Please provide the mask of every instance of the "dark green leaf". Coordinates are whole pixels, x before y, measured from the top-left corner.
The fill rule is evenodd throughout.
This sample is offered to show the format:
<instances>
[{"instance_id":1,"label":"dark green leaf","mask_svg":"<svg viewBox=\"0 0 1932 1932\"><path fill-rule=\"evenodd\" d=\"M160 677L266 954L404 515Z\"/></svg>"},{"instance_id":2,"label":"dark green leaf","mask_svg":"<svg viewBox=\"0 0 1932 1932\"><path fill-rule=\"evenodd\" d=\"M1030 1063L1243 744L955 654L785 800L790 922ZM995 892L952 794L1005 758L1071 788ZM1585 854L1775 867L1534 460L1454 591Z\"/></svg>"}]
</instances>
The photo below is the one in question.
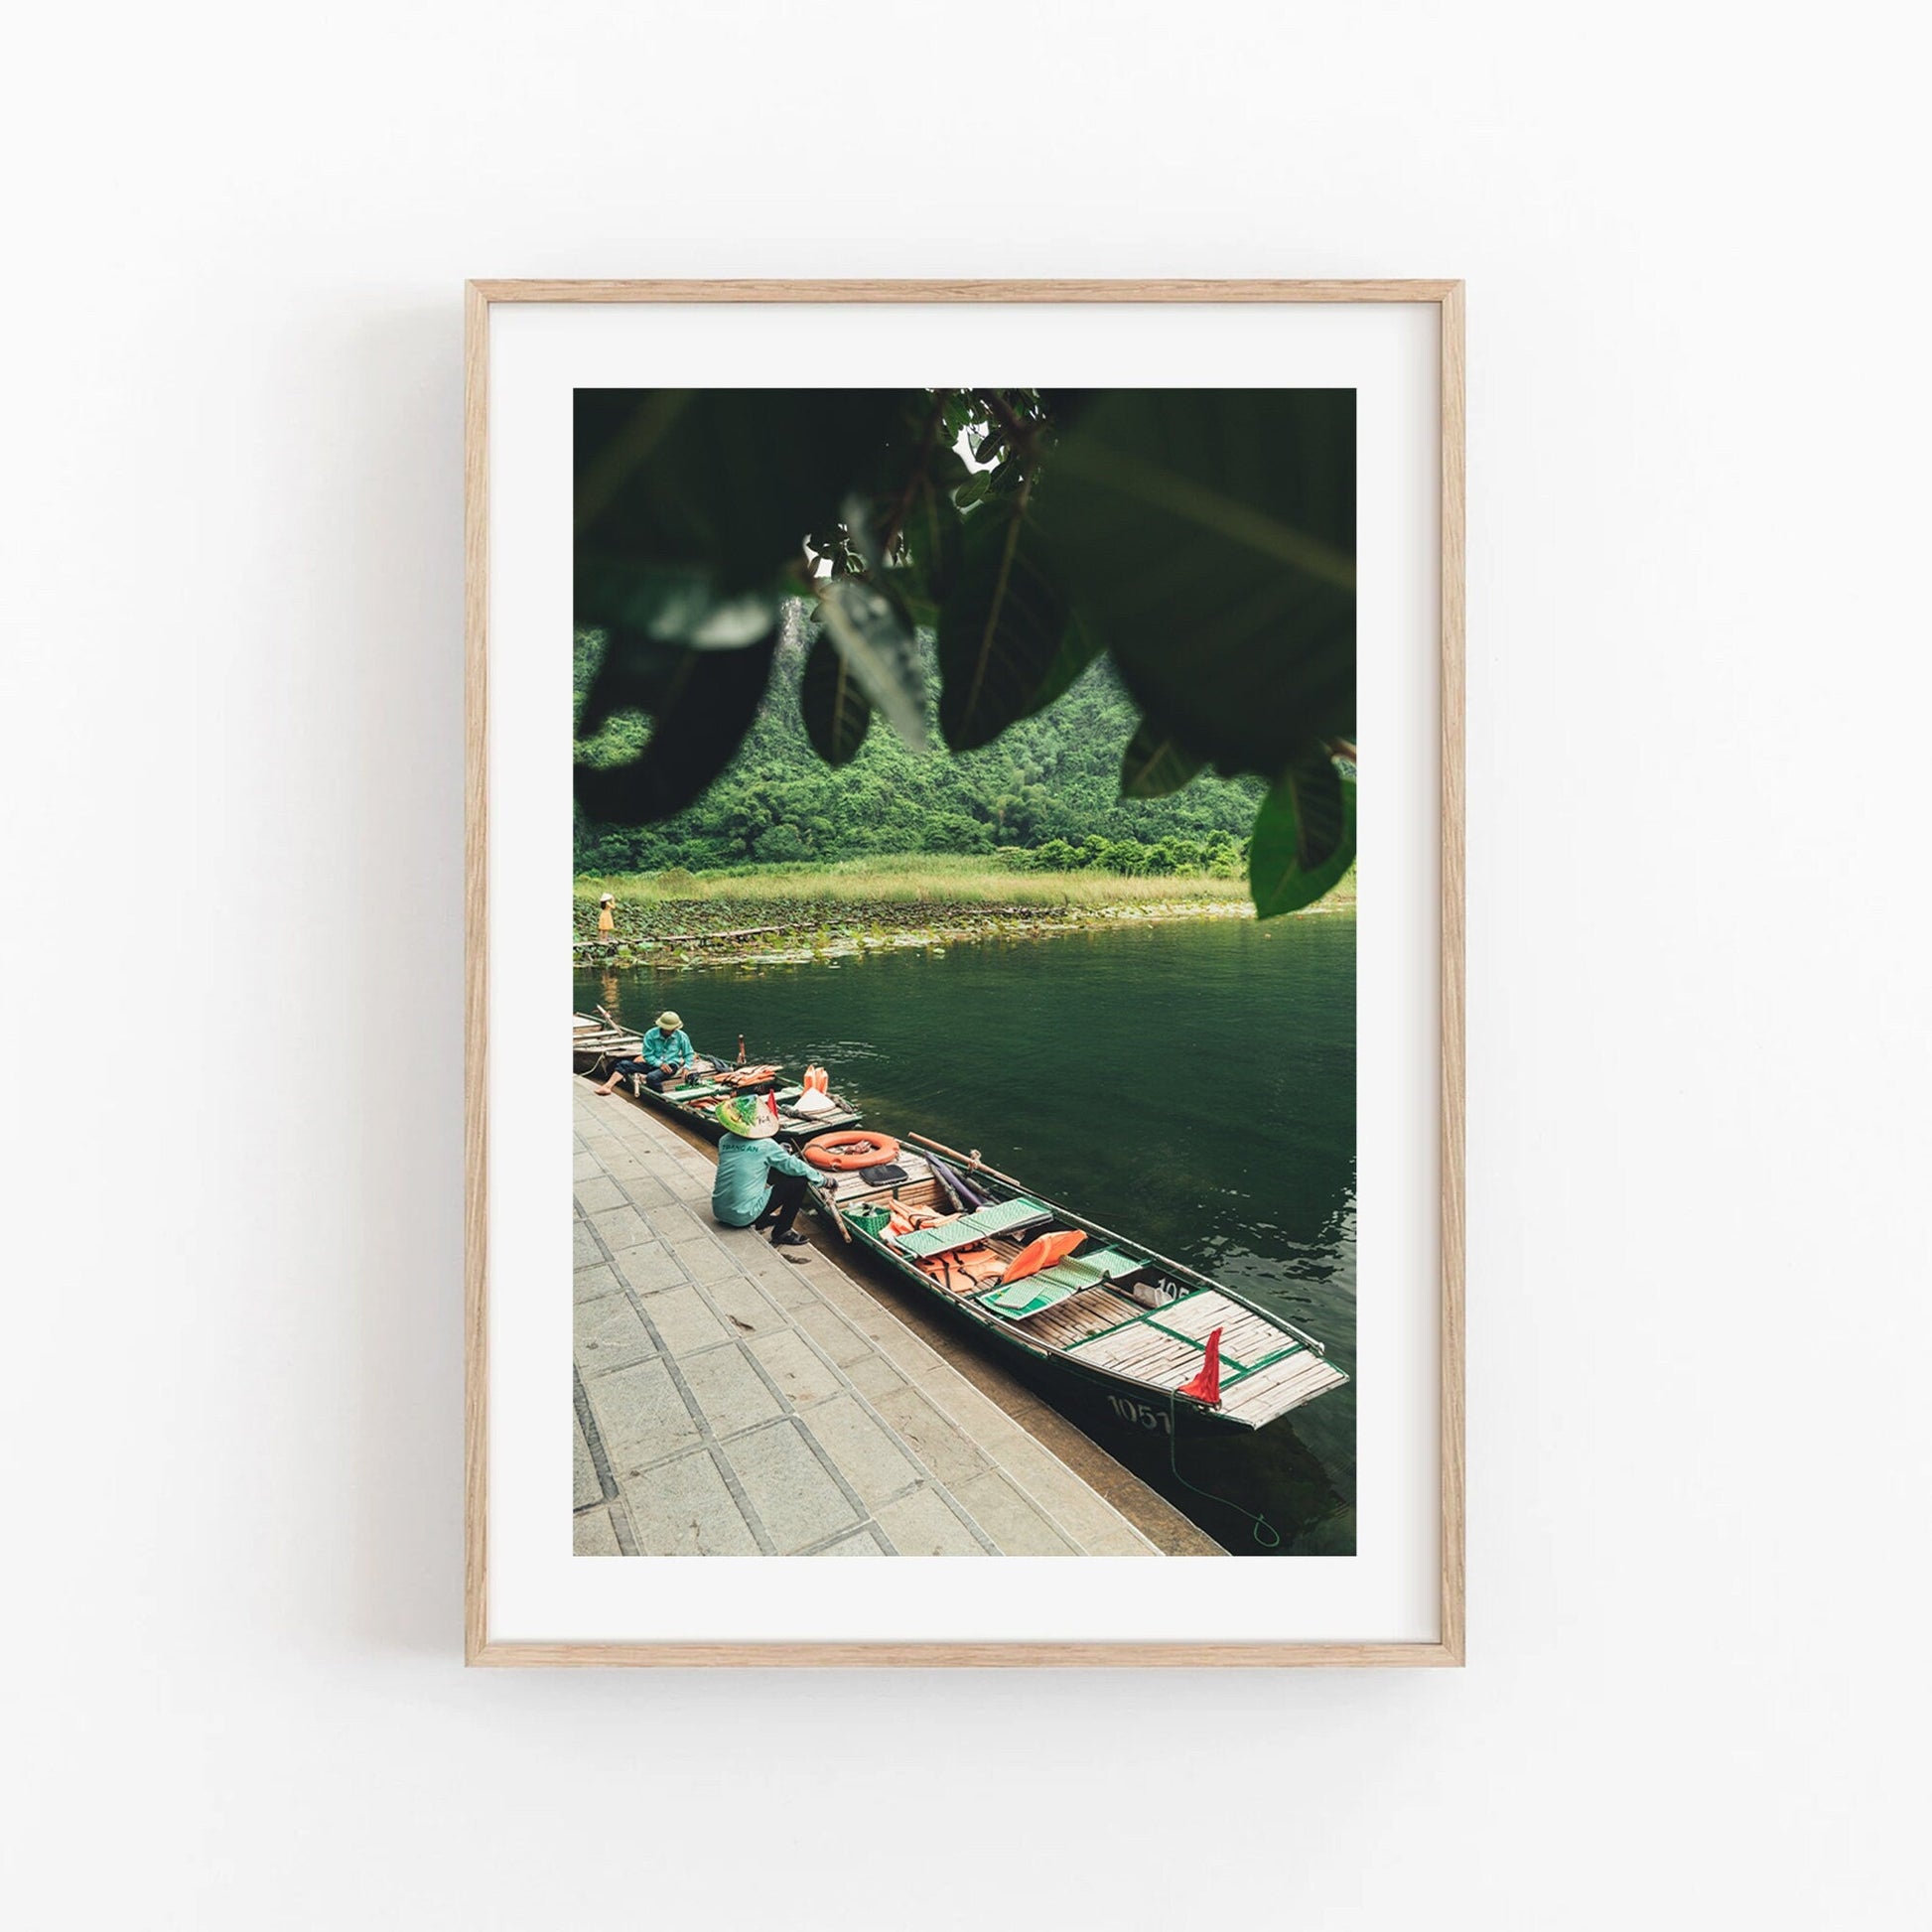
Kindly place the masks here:
<instances>
[{"instance_id":1,"label":"dark green leaf","mask_svg":"<svg viewBox=\"0 0 1932 1932\"><path fill-rule=\"evenodd\" d=\"M1064 630L1035 693L1028 715L1035 714L1055 702L1070 689L1100 653L1099 641L1076 611L1069 614Z\"/></svg>"},{"instance_id":2,"label":"dark green leaf","mask_svg":"<svg viewBox=\"0 0 1932 1932\"><path fill-rule=\"evenodd\" d=\"M992 485L993 473L990 469L973 472L954 491L954 501L962 509L972 506L985 497Z\"/></svg>"},{"instance_id":3,"label":"dark green leaf","mask_svg":"<svg viewBox=\"0 0 1932 1932\"><path fill-rule=\"evenodd\" d=\"M596 627L630 632L656 640L702 648L741 648L760 640L776 621L779 600L771 591L749 592L730 599L719 598L709 573L692 568L622 562L579 553L575 570L575 599L580 624L589 621L582 614L597 611Z\"/></svg>"},{"instance_id":4,"label":"dark green leaf","mask_svg":"<svg viewBox=\"0 0 1932 1932\"><path fill-rule=\"evenodd\" d=\"M1120 784L1123 797L1156 798L1167 796L1185 787L1200 770L1203 761L1182 751L1173 740L1144 718L1124 755Z\"/></svg>"},{"instance_id":5,"label":"dark green leaf","mask_svg":"<svg viewBox=\"0 0 1932 1932\"><path fill-rule=\"evenodd\" d=\"M665 819L694 801L728 764L754 719L763 693L778 634L775 626L759 644L737 650L687 650L632 636L614 636L586 704L582 733L588 736L616 711L636 708L650 713L655 727L641 757L630 763L576 767L576 800L590 818L633 827Z\"/></svg>"},{"instance_id":6,"label":"dark green leaf","mask_svg":"<svg viewBox=\"0 0 1932 1932\"><path fill-rule=\"evenodd\" d=\"M778 573L798 558L805 533L834 521L839 503L875 458L905 403L905 392L822 389L774 391L720 389L699 391L586 390L576 391L576 526L579 555L616 564L678 566L707 576L721 599L771 588ZM598 627L618 621L611 611L579 608L577 622Z\"/></svg>"},{"instance_id":7,"label":"dark green leaf","mask_svg":"<svg viewBox=\"0 0 1932 1932\"><path fill-rule=\"evenodd\" d=\"M822 630L809 647L799 686L800 707L804 725L812 746L827 762L836 766L848 762L861 750L872 719L872 708L847 658L837 647L828 631Z\"/></svg>"},{"instance_id":8,"label":"dark green leaf","mask_svg":"<svg viewBox=\"0 0 1932 1932\"><path fill-rule=\"evenodd\" d=\"M1262 803L1256 819L1250 849L1250 887L1258 916L1265 918L1296 910L1316 901L1339 883L1355 860L1356 783L1342 777L1326 753L1309 751L1292 761Z\"/></svg>"},{"instance_id":9,"label":"dark green leaf","mask_svg":"<svg viewBox=\"0 0 1932 1932\"><path fill-rule=\"evenodd\" d=\"M1353 736L1355 693L1355 397L1352 390L1113 391L1086 406L1050 457L1039 530L1065 592L1091 622L1143 709L1191 753L1224 768L1273 776L1311 740Z\"/></svg>"},{"instance_id":10,"label":"dark green leaf","mask_svg":"<svg viewBox=\"0 0 1932 1932\"><path fill-rule=\"evenodd\" d=\"M913 627L903 610L887 591L853 576L820 583L815 587L826 632L870 703L882 712L906 744L916 750L926 743L924 684Z\"/></svg>"},{"instance_id":11,"label":"dark green leaf","mask_svg":"<svg viewBox=\"0 0 1932 1932\"><path fill-rule=\"evenodd\" d=\"M1029 512L1030 496L1023 491L965 519L958 579L939 614L938 644L942 678L940 724L947 743L956 752L986 746L1011 724L1039 710L1068 687L1097 649L1085 630L1071 623L1067 604L1045 568Z\"/></svg>"},{"instance_id":12,"label":"dark green leaf","mask_svg":"<svg viewBox=\"0 0 1932 1932\"><path fill-rule=\"evenodd\" d=\"M971 474L942 434L948 399L944 393L913 392L861 484L847 497L841 511L853 545L873 580L904 603L914 622L934 622L956 553L960 518L949 493Z\"/></svg>"},{"instance_id":13,"label":"dark green leaf","mask_svg":"<svg viewBox=\"0 0 1932 1932\"><path fill-rule=\"evenodd\" d=\"M964 521L945 486L928 477L921 479L900 532L900 560L894 576L914 609L917 621L936 626L939 613L956 580Z\"/></svg>"}]
</instances>

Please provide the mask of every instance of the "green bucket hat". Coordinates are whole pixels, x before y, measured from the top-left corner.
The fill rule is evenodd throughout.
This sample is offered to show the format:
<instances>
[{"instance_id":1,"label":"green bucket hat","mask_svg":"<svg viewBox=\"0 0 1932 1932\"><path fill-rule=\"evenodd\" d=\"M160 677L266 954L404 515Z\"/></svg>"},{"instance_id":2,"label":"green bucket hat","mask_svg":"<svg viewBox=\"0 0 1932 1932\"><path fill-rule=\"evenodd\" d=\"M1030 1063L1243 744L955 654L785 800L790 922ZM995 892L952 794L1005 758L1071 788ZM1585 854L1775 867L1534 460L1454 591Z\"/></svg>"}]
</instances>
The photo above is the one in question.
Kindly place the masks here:
<instances>
[{"instance_id":1,"label":"green bucket hat","mask_svg":"<svg viewBox=\"0 0 1932 1932\"><path fill-rule=\"evenodd\" d=\"M659 1030L667 1033L678 1031L681 1026L680 1017L673 1011L667 1010L658 1016L655 1024Z\"/></svg>"},{"instance_id":2,"label":"green bucket hat","mask_svg":"<svg viewBox=\"0 0 1932 1932\"><path fill-rule=\"evenodd\" d=\"M777 1132L779 1123L774 1103L767 1106L770 1096L741 1095L725 1100L713 1111L713 1118L727 1131L748 1139L769 1138Z\"/></svg>"}]
</instances>

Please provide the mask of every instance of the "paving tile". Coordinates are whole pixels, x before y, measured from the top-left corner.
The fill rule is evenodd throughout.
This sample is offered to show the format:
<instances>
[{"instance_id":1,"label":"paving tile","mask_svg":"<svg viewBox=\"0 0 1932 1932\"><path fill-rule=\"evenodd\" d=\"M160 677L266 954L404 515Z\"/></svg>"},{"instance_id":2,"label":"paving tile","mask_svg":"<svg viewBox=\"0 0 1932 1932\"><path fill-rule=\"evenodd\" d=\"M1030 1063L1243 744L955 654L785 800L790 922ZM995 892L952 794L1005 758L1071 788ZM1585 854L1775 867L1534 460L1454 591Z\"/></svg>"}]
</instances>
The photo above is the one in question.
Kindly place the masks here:
<instances>
[{"instance_id":1,"label":"paving tile","mask_svg":"<svg viewBox=\"0 0 1932 1932\"><path fill-rule=\"evenodd\" d=\"M601 1299L619 1291L621 1285L614 1271L600 1260L596 1265L576 1269L574 1276L574 1301L580 1303Z\"/></svg>"},{"instance_id":2,"label":"paving tile","mask_svg":"<svg viewBox=\"0 0 1932 1932\"><path fill-rule=\"evenodd\" d=\"M621 1556L621 1551L608 1508L599 1507L574 1517L573 1534L574 1554L580 1556Z\"/></svg>"},{"instance_id":3,"label":"paving tile","mask_svg":"<svg viewBox=\"0 0 1932 1932\"><path fill-rule=\"evenodd\" d=\"M658 1237L675 1244L702 1235L708 1236L710 1231L707 1221L699 1219L688 1207L676 1203L651 1211L651 1224Z\"/></svg>"},{"instance_id":4,"label":"paving tile","mask_svg":"<svg viewBox=\"0 0 1932 1932\"><path fill-rule=\"evenodd\" d=\"M747 1275L759 1289L782 1308L792 1309L817 1302L821 1297L816 1284L824 1272L787 1263L760 1240L745 1264Z\"/></svg>"},{"instance_id":5,"label":"paving tile","mask_svg":"<svg viewBox=\"0 0 1932 1932\"><path fill-rule=\"evenodd\" d=\"M733 1258L737 1265L749 1273L754 1271L760 1263L784 1265L780 1255L772 1250L767 1237L767 1231L750 1227L742 1228L719 1222L707 1212L704 1217L710 1234Z\"/></svg>"},{"instance_id":6,"label":"paving tile","mask_svg":"<svg viewBox=\"0 0 1932 1932\"><path fill-rule=\"evenodd\" d=\"M600 1173L595 1178L574 1180L573 1190L577 1206L583 1213L593 1215L612 1208L628 1205L625 1195L616 1181Z\"/></svg>"},{"instance_id":7,"label":"paving tile","mask_svg":"<svg viewBox=\"0 0 1932 1932\"><path fill-rule=\"evenodd\" d=\"M813 1553L814 1558L879 1557L887 1554L870 1531L862 1531Z\"/></svg>"},{"instance_id":8,"label":"paving tile","mask_svg":"<svg viewBox=\"0 0 1932 1932\"><path fill-rule=\"evenodd\" d=\"M1006 1476L996 1469L957 1485L952 1492L1005 1556L1064 1556L1080 1554L1076 1545L1060 1533Z\"/></svg>"},{"instance_id":9,"label":"paving tile","mask_svg":"<svg viewBox=\"0 0 1932 1932\"><path fill-rule=\"evenodd\" d=\"M624 1280L642 1295L688 1284L683 1268L664 1244L646 1244L619 1251L616 1260Z\"/></svg>"},{"instance_id":10,"label":"paving tile","mask_svg":"<svg viewBox=\"0 0 1932 1932\"><path fill-rule=\"evenodd\" d=\"M715 1282L739 1272L737 1265L716 1240L707 1235L673 1242L672 1252L690 1279L702 1283Z\"/></svg>"},{"instance_id":11,"label":"paving tile","mask_svg":"<svg viewBox=\"0 0 1932 1932\"><path fill-rule=\"evenodd\" d=\"M573 1239L574 1267L581 1268L603 1262L604 1256L589 1225L582 1220L573 1219Z\"/></svg>"},{"instance_id":12,"label":"paving tile","mask_svg":"<svg viewBox=\"0 0 1932 1932\"><path fill-rule=\"evenodd\" d=\"M837 1372L825 1363L797 1333L787 1330L773 1335L757 1337L750 1344L761 1364L795 1407L802 1407L841 1392L842 1384Z\"/></svg>"},{"instance_id":13,"label":"paving tile","mask_svg":"<svg viewBox=\"0 0 1932 1932\"><path fill-rule=\"evenodd\" d=\"M707 1286L706 1292L709 1299L727 1317L733 1327L742 1333L774 1333L788 1325L784 1314L750 1279L735 1272Z\"/></svg>"},{"instance_id":14,"label":"paving tile","mask_svg":"<svg viewBox=\"0 0 1932 1932\"><path fill-rule=\"evenodd\" d=\"M582 1430L573 1417L574 1482L574 1507L579 1509L602 1500L602 1489L591 1454Z\"/></svg>"},{"instance_id":15,"label":"paving tile","mask_svg":"<svg viewBox=\"0 0 1932 1932\"><path fill-rule=\"evenodd\" d=\"M878 1398L874 1406L931 1472L950 1485L960 1484L985 1471L990 1465L986 1457L916 1390L909 1388Z\"/></svg>"},{"instance_id":16,"label":"paving tile","mask_svg":"<svg viewBox=\"0 0 1932 1932\"><path fill-rule=\"evenodd\" d=\"M625 1492L640 1554L652 1556L730 1556L759 1554L757 1544L710 1453L701 1450L658 1465L625 1484Z\"/></svg>"},{"instance_id":17,"label":"paving tile","mask_svg":"<svg viewBox=\"0 0 1932 1932\"><path fill-rule=\"evenodd\" d=\"M725 1436L779 1417L785 1410L745 1352L739 1347L719 1347L691 1357L680 1363L680 1370L716 1435Z\"/></svg>"},{"instance_id":18,"label":"paving tile","mask_svg":"<svg viewBox=\"0 0 1932 1932\"><path fill-rule=\"evenodd\" d=\"M607 1456L621 1482L637 1472L645 1462L697 1445L701 1431L688 1412L663 1361L654 1359L586 1382L586 1392L604 1441Z\"/></svg>"},{"instance_id":19,"label":"paving tile","mask_svg":"<svg viewBox=\"0 0 1932 1932\"><path fill-rule=\"evenodd\" d=\"M662 1337L666 1348L680 1356L694 1350L729 1338L726 1329L705 1305L695 1288L687 1286L653 1294L645 1300L645 1309L650 1322Z\"/></svg>"},{"instance_id":20,"label":"paving tile","mask_svg":"<svg viewBox=\"0 0 1932 1932\"><path fill-rule=\"evenodd\" d=\"M578 1303L575 1309L575 1359L585 1376L601 1375L635 1363L657 1352L628 1296L618 1294L597 1301Z\"/></svg>"},{"instance_id":21,"label":"paving tile","mask_svg":"<svg viewBox=\"0 0 1932 1932\"><path fill-rule=\"evenodd\" d=\"M831 1309L819 1302L794 1310L792 1318L837 1363L844 1367L875 1355L874 1345L858 1333Z\"/></svg>"},{"instance_id":22,"label":"paving tile","mask_svg":"<svg viewBox=\"0 0 1932 1932\"><path fill-rule=\"evenodd\" d=\"M590 1219L599 1236L614 1253L629 1247L651 1242L657 1238L652 1227L635 1208L626 1205L591 1214Z\"/></svg>"},{"instance_id":23,"label":"paving tile","mask_svg":"<svg viewBox=\"0 0 1932 1932\"><path fill-rule=\"evenodd\" d=\"M587 1150L574 1153L572 1173L574 1183L603 1175L603 1170L596 1156Z\"/></svg>"},{"instance_id":24,"label":"paving tile","mask_svg":"<svg viewBox=\"0 0 1932 1932\"><path fill-rule=\"evenodd\" d=\"M848 1379L862 1394L875 1401L880 1397L904 1388L906 1384L890 1361L881 1355L874 1353L846 1368L845 1372Z\"/></svg>"},{"instance_id":25,"label":"paving tile","mask_svg":"<svg viewBox=\"0 0 1932 1932\"><path fill-rule=\"evenodd\" d=\"M1023 1435L1016 1440L999 1445L998 1458L1009 1479L1035 1499L1058 1522L1064 1531L1085 1546L1124 1521L1110 1503L1043 1447Z\"/></svg>"},{"instance_id":26,"label":"paving tile","mask_svg":"<svg viewBox=\"0 0 1932 1932\"><path fill-rule=\"evenodd\" d=\"M1129 1557L1156 1558L1160 1553L1148 1539L1135 1530L1123 1518L1118 1527L1091 1538L1085 1544L1083 1554L1096 1557ZM1211 1551L1198 1554L1216 1554Z\"/></svg>"},{"instance_id":27,"label":"paving tile","mask_svg":"<svg viewBox=\"0 0 1932 1932\"><path fill-rule=\"evenodd\" d=\"M850 1396L841 1396L813 1407L804 1423L835 1463L841 1474L869 1507L875 1509L889 1498L901 1493L918 1480L922 1472L890 1432Z\"/></svg>"},{"instance_id":28,"label":"paving tile","mask_svg":"<svg viewBox=\"0 0 1932 1932\"><path fill-rule=\"evenodd\" d=\"M899 1556L983 1556L985 1551L934 1490L926 1486L882 1508L875 1517Z\"/></svg>"},{"instance_id":29,"label":"paving tile","mask_svg":"<svg viewBox=\"0 0 1932 1932\"><path fill-rule=\"evenodd\" d=\"M659 1180L647 1173L625 1175L620 1183L631 1202L648 1216L654 1210L671 1204L673 1197L671 1191Z\"/></svg>"},{"instance_id":30,"label":"paving tile","mask_svg":"<svg viewBox=\"0 0 1932 1932\"><path fill-rule=\"evenodd\" d=\"M886 1339L875 1338L875 1344L908 1380L922 1382L952 1378L964 1381L939 1354L910 1330L901 1327Z\"/></svg>"},{"instance_id":31,"label":"paving tile","mask_svg":"<svg viewBox=\"0 0 1932 1932\"><path fill-rule=\"evenodd\" d=\"M882 1346L897 1354L909 1349L923 1349L934 1364L943 1360L895 1314L850 1282L834 1282L826 1297L851 1324L875 1346Z\"/></svg>"},{"instance_id":32,"label":"paving tile","mask_svg":"<svg viewBox=\"0 0 1932 1932\"><path fill-rule=\"evenodd\" d=\"M781 1554L795 1553L861 1518L812 1451L795 1422L785 1420L738 1438L724 1449L749 1499Z\"/></svg>"}]
</instances>

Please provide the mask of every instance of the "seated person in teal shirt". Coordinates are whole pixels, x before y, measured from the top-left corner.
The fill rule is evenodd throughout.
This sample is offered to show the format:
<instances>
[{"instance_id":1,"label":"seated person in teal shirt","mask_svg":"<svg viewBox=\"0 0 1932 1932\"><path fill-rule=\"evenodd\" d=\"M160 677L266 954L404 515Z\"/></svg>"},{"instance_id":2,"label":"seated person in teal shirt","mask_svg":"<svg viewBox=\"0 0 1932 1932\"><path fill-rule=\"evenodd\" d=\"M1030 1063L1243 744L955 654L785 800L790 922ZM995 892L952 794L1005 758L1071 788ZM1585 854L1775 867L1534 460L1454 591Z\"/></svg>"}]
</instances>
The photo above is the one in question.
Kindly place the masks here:
<instances>
[{"instance_id":1,"label":"seated person in teal shirt","mask_svg":"<svg viewBox=\"0 0 1932 1932\"><path fill-rule=\"evenodd\" d=\"M712 1200L713 1216L725 1226L770 1228L772 1246L803 1246L806 1238L791 1227L813 1177L813 1171L801 1160L776 1145L777 1115L768 1095L730 1098L718 1107L714 1116L723 1129Z\"/></svg>"},{"instance_id":2,"label":"seated person in teal shirt","mask_svg":"<svg viewBox=\"0 0 1932 1932\"><path fill-rule=\"evenodd\" d=\"M682 1074L694 1058L692 1043L681 1028L680 1016L669 1010L659 1015L654 1027L641 1035L640 1055L616 1062L603 1086L592 1089L598 1094L609 1094L625 1074L642 1073L648 1085L657 1092Z\"/></svg>"}]
</instances>

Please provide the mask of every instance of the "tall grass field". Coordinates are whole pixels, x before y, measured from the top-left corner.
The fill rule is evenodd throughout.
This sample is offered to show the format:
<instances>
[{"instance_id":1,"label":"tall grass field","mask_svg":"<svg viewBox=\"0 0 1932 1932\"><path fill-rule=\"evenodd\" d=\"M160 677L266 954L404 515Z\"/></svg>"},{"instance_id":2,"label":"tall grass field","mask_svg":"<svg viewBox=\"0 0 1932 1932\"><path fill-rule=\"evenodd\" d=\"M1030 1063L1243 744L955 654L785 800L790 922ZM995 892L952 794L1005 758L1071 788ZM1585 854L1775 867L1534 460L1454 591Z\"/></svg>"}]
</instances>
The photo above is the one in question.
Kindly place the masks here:
<instances>
[{"instance_id":1,"label":"tall grass field","mask_svg":"<svg viewBox=\"0 0 1932 1932\"><path fill-rule=\"evenodd\" d=\"M575 896L595 900L608 890L621 901L730 901L866 903L920 901L1040 906L1130 904L1243 898L1246 891L1242 880L1201 873L1133 877L1098 871L1029 872L971 857L913 855L865 858L825 865L778 866L714 871L578 877Z\"/></svg>"}]
</instances>

